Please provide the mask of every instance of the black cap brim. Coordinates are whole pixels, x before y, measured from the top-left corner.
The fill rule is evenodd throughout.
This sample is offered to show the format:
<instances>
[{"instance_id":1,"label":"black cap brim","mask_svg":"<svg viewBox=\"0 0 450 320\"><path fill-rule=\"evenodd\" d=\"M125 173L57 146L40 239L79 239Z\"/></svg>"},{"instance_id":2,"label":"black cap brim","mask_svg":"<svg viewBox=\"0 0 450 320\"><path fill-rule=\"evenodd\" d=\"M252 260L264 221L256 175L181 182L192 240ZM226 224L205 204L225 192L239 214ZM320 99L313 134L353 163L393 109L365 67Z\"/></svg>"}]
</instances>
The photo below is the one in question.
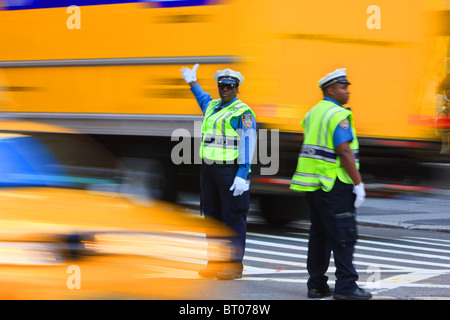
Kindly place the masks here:
<instances>
[{"instance_id":1,"label":"black cap brim","mask_svg":"<svg viewBox=\"0 0 450 320\"><path fill-rule=\"evenodd\" d=\"M239 80L237 78L228 76L224 76L226 77L220 77L217 82L219 84L234 84L239 85Z\"/></svg>"},{"instance_id":2,"label":"black cap brim","mask_svg":"<svg viewBox=\"0 0 450 320\"><path fill-rule=\"evenodd\" d=\"M348 79L344 76L340 76L342 77L339 77L332 79L321 86L322 89L331 85L335 83L344 83L350 85L352 84L347 80Z\"/></svg>"}]
</instances>

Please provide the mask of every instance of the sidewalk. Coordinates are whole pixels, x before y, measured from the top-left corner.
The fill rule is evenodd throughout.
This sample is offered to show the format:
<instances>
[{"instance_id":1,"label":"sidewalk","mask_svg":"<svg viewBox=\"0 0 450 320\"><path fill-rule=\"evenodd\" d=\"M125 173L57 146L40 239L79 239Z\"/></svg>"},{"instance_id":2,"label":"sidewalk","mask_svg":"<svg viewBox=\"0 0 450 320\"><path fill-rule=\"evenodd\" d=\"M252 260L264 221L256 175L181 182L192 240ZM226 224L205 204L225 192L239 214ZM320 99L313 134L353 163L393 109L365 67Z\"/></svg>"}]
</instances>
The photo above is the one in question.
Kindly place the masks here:
<instances>
[{"instance_id":1,"label":"sidewalk","mask_svg":"<svg viewBox=\"0 0 450 320\"><path fill-rule=\"evenodd\" d=\"M377 226L403 228L414 230L422 230L431 231L450 232L450 190L446 189L431 190L428 194L400 194L393 198L386 198L366 197L366 202L357 210L357 220L359 225Z\"/></svg>"}]
</instances>

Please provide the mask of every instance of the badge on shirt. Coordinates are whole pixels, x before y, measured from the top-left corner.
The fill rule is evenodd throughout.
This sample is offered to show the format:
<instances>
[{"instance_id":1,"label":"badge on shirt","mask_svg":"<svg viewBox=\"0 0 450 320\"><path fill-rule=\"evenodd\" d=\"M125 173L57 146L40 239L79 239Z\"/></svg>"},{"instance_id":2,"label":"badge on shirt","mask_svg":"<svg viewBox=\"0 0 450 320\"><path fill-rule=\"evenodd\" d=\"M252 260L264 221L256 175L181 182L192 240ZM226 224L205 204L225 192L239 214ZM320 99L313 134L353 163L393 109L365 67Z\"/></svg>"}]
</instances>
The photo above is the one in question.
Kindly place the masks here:
<instances>
[{"instance_id":1,"label":"badge on shirt","mask_svg":"<svg viewBox=\"0 0 450 320\"><path fill-rule=\"evenodd\" d=\"M243 114L242 117L242 122L244 126L248 129L250 129L252 127L253 121L253 116L250 114Z\"/></svg>"},{"instance_id":2,"label":"badge on shirt","mask_svg":"<svg viewBox=\"0 0 450 320\"><path fill-rule=\"evenodd\" d=\"M345 120L342 120L339 124L342 128L347 129L348 129L349 125L349 120L347 119L343 119Z\"/></svg>"}]
</instances>

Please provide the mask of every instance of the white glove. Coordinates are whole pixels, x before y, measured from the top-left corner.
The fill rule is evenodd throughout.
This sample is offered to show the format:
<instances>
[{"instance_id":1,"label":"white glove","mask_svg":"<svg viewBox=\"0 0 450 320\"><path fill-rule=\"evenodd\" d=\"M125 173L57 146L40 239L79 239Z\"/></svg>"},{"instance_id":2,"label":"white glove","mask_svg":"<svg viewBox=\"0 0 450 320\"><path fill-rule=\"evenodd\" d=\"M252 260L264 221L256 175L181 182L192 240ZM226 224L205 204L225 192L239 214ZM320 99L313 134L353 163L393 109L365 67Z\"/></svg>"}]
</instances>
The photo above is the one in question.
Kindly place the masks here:
<instances>
[{"instance_id":1,"label":"white glove","mask_svg":"<svg viewBox=\"0 0 450 320\"><path fill-rule=\"evenodd\" d=\"M365 192L364 185L361 181L361 183L355 186L354 185L353 191L356 195L356 199L354 204L355 208L356 208L360 207L365 200L366 193Z\"/></svg>"},{"instance_id":2,"label":"white glove","mask_svg":"<svg viewBox=\"0 0 450 320\"><path fill-rule=\"evenodd\" d=\"M242 195L243 192L249 190L249 185L251 184L244 179L237 176L236 176L234 180L233 184L229 190L232 191L234 190L233 195L234 196L238 196Z\"/></svg>"},{"instance_id":3,"label":"white glove","mask_svg":"<svg viewBox=\"0 0 450 320\"><path fill-rule=\"evenodd\" d=\"M183 77L187 83L196 82L197 80L196 75L196 71L199 66L199 64L195 64L192 70L186 67L182 67L180 70Z\"/></svg>"}]
</instances>

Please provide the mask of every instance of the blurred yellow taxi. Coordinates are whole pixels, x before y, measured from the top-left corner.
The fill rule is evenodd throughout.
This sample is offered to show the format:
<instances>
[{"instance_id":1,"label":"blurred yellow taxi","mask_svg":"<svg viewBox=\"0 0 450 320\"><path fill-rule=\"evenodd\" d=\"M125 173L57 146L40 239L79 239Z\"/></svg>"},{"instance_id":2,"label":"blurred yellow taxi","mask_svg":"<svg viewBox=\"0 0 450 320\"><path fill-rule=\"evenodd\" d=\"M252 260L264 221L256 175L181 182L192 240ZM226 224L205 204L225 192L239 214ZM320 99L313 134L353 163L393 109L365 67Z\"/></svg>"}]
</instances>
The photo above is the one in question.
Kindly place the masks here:
<instances>
[{"instance_id":1,"label":"blurred yellow taxi","mask_svg":"<svg viewBox=\"0 0 450 320\"><path fill-rule=\"evenodd\" d=\"M129 193L134 177L115 157L89 137L67 129L37 123L0 121L0 299L120 299L124 298L167 299L189 298L189 291L193 281L198 281L198 270L202 268L208 259L230 260L226 238L232 235L230 231L218 223L208 221L181 208L161 202L141 198ZM206 240L205 234L215 236L216 241Z\"/></svg>"}]
</instances>

